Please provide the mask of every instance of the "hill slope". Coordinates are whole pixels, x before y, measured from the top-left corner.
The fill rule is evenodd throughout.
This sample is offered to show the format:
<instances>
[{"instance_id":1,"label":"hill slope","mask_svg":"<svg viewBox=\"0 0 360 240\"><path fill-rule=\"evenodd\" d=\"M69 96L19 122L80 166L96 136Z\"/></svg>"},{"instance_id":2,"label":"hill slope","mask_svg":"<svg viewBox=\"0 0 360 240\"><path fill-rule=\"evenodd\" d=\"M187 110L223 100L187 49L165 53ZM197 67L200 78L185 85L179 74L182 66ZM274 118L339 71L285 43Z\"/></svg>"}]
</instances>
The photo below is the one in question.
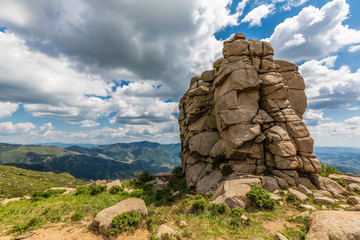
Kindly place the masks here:
<instances>
[{"instance_id":1,"label":"hill slope","mask_svg":"<svg viewBox=\"0 0 360 240\"><path fill-rule=\"evenodd\" d=\"M51 172L44 172L32 171L9 166L4 166L0 165L0 197L2 198L24 196L22 195L30 194L36 191L43 191L48 189L52 187L75 187L86 184L86 182L75 178L69 174L65 173L60 174L56 174Z\"/></svg>"},{"instance_id":2,"label":"hill slope","mask_svg":"<svg viewBox=\"0 0 360 240\"><path fill-rule=\"evenodd\" d=\"M171 170L176 166L180 165L180 160L178 156L180 149L180 144L163 144L148 142L137 142L135 143L122 143L107 145L87 147L79 146L73 146L64 148L53 146L30 145L0 144L0 164L14 166L26 169L41 171L51 171L56 173L67 172L78 178L87 179L117 179L115 178L125 179L133 177L136 171L147 170L152 173Z\"/></svg>"}]
</instances>

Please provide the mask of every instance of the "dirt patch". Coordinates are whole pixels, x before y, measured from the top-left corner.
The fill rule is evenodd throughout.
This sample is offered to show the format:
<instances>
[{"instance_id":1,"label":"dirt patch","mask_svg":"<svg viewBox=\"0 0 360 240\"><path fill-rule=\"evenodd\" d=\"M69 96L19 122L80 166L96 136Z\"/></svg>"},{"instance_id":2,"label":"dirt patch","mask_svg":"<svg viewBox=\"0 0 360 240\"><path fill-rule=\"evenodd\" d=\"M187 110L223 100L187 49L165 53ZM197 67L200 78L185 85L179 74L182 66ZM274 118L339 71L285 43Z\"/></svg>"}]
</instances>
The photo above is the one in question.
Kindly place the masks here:
<instances>
[{"instance_id":1,"label":"dirt patch","mask_svg":"<svg viewBox=\"0 0 360 240\"><path fill-rule=\"evenodd\" d=\"M287 227L296 227L297 225L296 223L292 223L284 220L282 219L277 219L273 221L269 221L265 222L262 224L264 228L268 229L271 234L276 234L278 232L284 231L285 229L285 225L284 227L285 223Z\"/></svg>"},{"instance_id":2,"label":"dirt patch","mask_svg":"<svg viewBox=\"0 0 360 240\"><path fill-rule=\"evenodd\" d=\"M79 224L73 225L63 224L59 224L48 226L44 228L39 229L31 231L35 233L32 237L27 238L27 240L50 240L48 239L55 240L105 240L109 239L101 235L94 232L90 231L88 227L90 223L88 224ZM139 229L132 235L128 234L128 235L123 234L117 237L116 240L138 240L149 239L149 235L150 235L148 231L144 229ZM0 237L0 240L9 240L14 238L6 235L5 237Z\"/></svg>"}]
</instances>

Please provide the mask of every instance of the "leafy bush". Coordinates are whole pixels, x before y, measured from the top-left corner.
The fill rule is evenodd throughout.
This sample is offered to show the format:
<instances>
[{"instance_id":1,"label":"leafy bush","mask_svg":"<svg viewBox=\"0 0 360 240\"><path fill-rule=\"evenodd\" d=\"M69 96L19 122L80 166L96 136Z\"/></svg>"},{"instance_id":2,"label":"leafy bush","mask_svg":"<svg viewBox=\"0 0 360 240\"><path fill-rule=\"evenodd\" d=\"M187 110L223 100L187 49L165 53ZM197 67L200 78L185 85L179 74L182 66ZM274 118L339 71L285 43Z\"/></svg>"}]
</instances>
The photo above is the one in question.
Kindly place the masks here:
<instances>
[{"instance_id":1,"label":"leafy bush","mask_svg":"<svg viewBox=\"0 0 360 240\"><path fill-rule=\"evenodd\" d=\"M250 205L251 206L252 205L253 206L262 209L273 210L275 207L275 202L272 198L271 200L269 193L261 187L257 185L251 185L251 190L245 195L251 200Z\"/></svg>"},{"instance_id":2,"label":"leafy bush","mask_svg":"<svg viewBox=\"0 0 360 240\"><path fill-rule=\"evenodd\" d=\"M334 181L340 184L342 187L347 188L347 184L344 180L340 179L335 179Z\"/></svg>"},{"instance_id":3,"label":"leafy bush","mask_svg":"<svg viewBox=\"0 0 360 240\"><path fill-rule=\"evenodd\" d=\"M146 220L146 225L148 230L151 231L155 224L156 225L160 225L164 223L166 223L166 219L162 218L164 217L159 216L153 217L155 216L147 216L145 220Z\"/></svg>"},{"instance_id":4,"label":"leafy bush","mask_svg":"<svg viewBox=\"0 0 360 240\"><path fill-rule=\"evenodd\" d=\"M67 190L48 190L44 192L37 191L39 192L37 192L33 193L32 198L33 201L41 200L43 198L48 198L54 195L58 195L63 193Z\"/></svg>"},{"instance_id":5,"label":"leafy bush","mask_svg":"<svg viewBox=\"0 0 360 240\"><path fill-rule=\"evenodd\" d=\"M237 228L244 224L248 224L249 223L249 219L243 219L242 216L245 212L245 210L240 208L233 208L230 213L231 220L230 221L230 226L233 228Z\"/></svg>"},{"instance_id":6,"label":"leafy bush","mask_svg":"<svg viewBox=\"0 0 360 240\"><path fill-rule=\"evenodd\" d=\"M209 191L211 192L208 192L203 196L207 199L211 199L214 193L213 191Z\"/></svg>"},{"instance_id":7,"label":"leafy bush","mask_svg":"<svg viewBox=\"0 0 360 240\"><path fill-rule=\"evenodd\" d=\"M90 195L97 195L101 193L106 192L104 191L108 188L104 185L97 185L99 186L94 186L90 188Z\"/></svg>"},{"instance_id":8,"label":"leafy bush","mask_svg":"<svg viewBox=\"0 0 360 240\"><path fill-rule=\"evenodd\" d=\"M125 232L129 231L133 232L138 228L140 224L142 219L142 215L134 211L126 211L116 216L112 221L109 228L109 236L116 236L123 232Z\"/></svg>"},{"instance_id":9,"label":"leafy bush","mask_svg":"<svg viewBox=\"0 0 360 240\"><path fill-rule=\"evenodd\" d=\"M183 177L183 174L181 166L177 166L179 167L175 167L172 172L173 173L174 173L177 178L179 178Z\"/></svg>"},{"instance_id":10,"label":"leafy bush","mask_svg":"<svg viewBox=\"0 0 360 240\"><path fill-rule=\"evenodd\" d=\"M202 200L195 200L192 206L192 211L195 212L200 212L204 211L205 207L206 207L206 203Z\"/></svg>"},{"instance_id":11,"label":"leafy bush","mask_svg":"<svg viewBox=\"0 0 360 240\"><path fill-rule=\"evenodd\" d=\"M327 165L321 164L321 172L320 176L327 177L331 174L341 174L341 172L339 171L334 167Z\"/></svg>"},{"instance_id":12,"label":"leafy bush","mask_svg":"<svg viewBox=\"0 0 360 240\"><path fill-rule=\"evenodd\" d=\"M79 221L80 219L84 217L84 212L80 211L78 211L74 213L71 217L71 221Z\"/></svg>"},{"instance_id":13,"label":"leafy bush","mask_svg":"<svg viewBox=\"0 0 360 240\"><path fill-rule=\"evenodd\" d=\"M13 227L12 232L22 234L27 231L36 229L40 228L43 224L43 220L39 218L34 217L29 220L30 221L23 224L18 224Z\"/></svg>"},{"instance_id":14,"label":"leafy bush","mask_svg":"<svg viewBox=\"0 0 360 240\"><path fill-rule=\"evenodd\" d=\"M181 238L179 234L177 233L170 234L168 233L164 233L163 235L162 233L160 239L163 240L180 240Z\"/></svg>"},{"instance_id":15,"label":"leafy bush","mask_svg":"<svg viewBox=\"0 0 360 240\"><path fill-rule=\"evenodd\" d=\"M82 186L78 188L77 189L75 193L75 195L87 194L89 191L90 190L86 187Z\"/></svg>"},{"instance_id":16,"label":"leafy bush","mask_svg":"<svg viewBox=\"0 0 360 240\"><path fill-rule=\"evenodd\" d=\"M149 173L148 171L144 170L145 171L141 171L135 172L135 176L136 176L138 181L142 183L144 183L154 180L154 176Z\"/></svg>"},{"instance_id":17,"label":"leafy bush","mask_svg":"<svg viewBox=\"0 0 360 240\"><path fill-rule=\"evenodd\" d=\"M125 189L121 186L113 186L109 189L109 193L112 194L116 194L120 192L123 192L124 190Z\"/></svg>"},{"instance_id":18,"label":"leafy bush","mask_svg":"<svg viewBox=\"0 0 360 240\"><path fill-rule=\"evenodd\" d=\"M133 197L140 198L144 197L143 196L143 189L134 189L131 193L130 195Z\"/></svg>"},{"instance_id":19,"label":"leafy bush","mask_svg":"<svg viewBox=\"0 0 360 240\"><path fill-rule=\"evenodd\" d=\"M213 213L217 214L215 213L223 214L225 213L227 209L227 205L223 204L219 204L213 203L209 206L209 211L210 209Z\"/></svg>"},{"instance_id":20,"label":"leafy bush","mask_svg":"<svg viewBox=\"0 0 360 240\"><path fill-rule=\"evenodd\" d=\"M165 204L170 204L175 201L175 199L170 189L168 188L162 188L164 189L160 189L155 192L155 200L156 200L158 205Z\"/></svg>"},{"instance_id":21,"label":"leafy bush","mask_svg":"<svg viewBox=\"0 0 360 240\"><path fill-rule=\"evenodd\" d=\"M223 166L221 170L222 175L225 177L229 176L230 175L234 172L232 168L229 164L227 164Z\"/></svg>"}]
</instances>

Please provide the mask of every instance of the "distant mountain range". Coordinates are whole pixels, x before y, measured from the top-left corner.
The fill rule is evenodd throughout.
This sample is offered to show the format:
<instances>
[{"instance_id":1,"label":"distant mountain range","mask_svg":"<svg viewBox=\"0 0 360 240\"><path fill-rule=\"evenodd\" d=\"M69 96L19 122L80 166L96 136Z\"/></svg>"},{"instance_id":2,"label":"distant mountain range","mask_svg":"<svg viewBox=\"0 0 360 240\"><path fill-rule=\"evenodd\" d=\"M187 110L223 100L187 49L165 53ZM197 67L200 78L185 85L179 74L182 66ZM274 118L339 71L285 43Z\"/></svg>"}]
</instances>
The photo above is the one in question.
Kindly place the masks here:
<instances>
[{"instance_id":1,"label":"distant mountain range","mask_svg":"<svg viewBox=\"0 0 360 240\"><path fill-rule=\"evenodd\" d=\"M360 148L340 147L314 147L314 152L317 156L317 158L321 163L330 165L336 167L340 171L345 173L349 172L356 175L360 174Z\"/></svg>"},{"instance_id":2,"label":"distant mountain range","mask_svg":"<svg viewBox=\"0 0 360 240\"><path fill-rule=\"evenodd\" d=\"M162 171L170 171L175 167L180 165L180 160L178 156L180 149L180 144L162 144L144 141L145 142L124 143L120 143L108 145L90 146L82 145L71 146L63 148L55 146L33 145L23 145L0 143L0 164L5 165L9 165L31 170L44 171L51 171L56 173L67 172L78 178L87 179L112 179L121 178L119 179L133 178L135 171L146 170L152 173L156 173Z\"/></svg>"},{"instance_id":3,"label":"distant mountain range","mask_svg":"<svg viewBox=\"0 0 360 240\"><path fill-rule=\"evenodd\" d=\"M0 164L5 165L9 165L31 170L44 171L51 171L57 173L61 173L66 172L78 178L85 179L126 179L134 177L136 171L146 170L152 173L156 173L162 171L170 171L175 167L180 165L179 153L181 148L180 144L162 144L144 141L143 142L125 143L119 143L107 145L99 145L97 146L89 144L75 145L60 143L45 143L42 145L24 145L0 143ZM320 162L333 166L342 172L350 172L354 174L360 174L360 149L356 148L342 147L314 147L314 152Z\"/></svg>"}]
</instances>

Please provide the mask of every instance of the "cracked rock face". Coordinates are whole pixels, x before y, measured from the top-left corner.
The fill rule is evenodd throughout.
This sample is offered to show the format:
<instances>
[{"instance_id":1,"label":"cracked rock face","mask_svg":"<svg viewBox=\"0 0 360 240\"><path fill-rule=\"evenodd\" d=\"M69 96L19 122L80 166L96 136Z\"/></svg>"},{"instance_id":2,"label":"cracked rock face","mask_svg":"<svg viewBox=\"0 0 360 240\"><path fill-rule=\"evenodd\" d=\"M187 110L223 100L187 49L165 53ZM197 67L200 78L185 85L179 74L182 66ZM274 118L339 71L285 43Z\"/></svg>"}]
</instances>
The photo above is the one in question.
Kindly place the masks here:
<instances>
[{"instance_id":1,"label":"cracked rock face","mask_svg":"<svg viewBox=\"0 0 360 240\"><path fill-rule=\"evenodd\" d=\"M285 172L291 170L304 174L311 173L319 173L321 169L320 164L313 152L313 141L306 126L301 119L306 107L305 83L295 64L282 60L273 60L274 51L269 43L256 40L245 40L244 34L236 34L233 39L224 42L223 58L216 60L213 65L213 69L191 79L190 88L181 99L179 106L180 110L179 123L182 148L181 152L182 166L185 172L188 186L204 187L198 185L201 179L206 177L214 171L219 171L223 174L222 178L217 176L219 182L232 172L239 173L261 174L266 170L279 170Z\"/></svg>"}]
</instances>

